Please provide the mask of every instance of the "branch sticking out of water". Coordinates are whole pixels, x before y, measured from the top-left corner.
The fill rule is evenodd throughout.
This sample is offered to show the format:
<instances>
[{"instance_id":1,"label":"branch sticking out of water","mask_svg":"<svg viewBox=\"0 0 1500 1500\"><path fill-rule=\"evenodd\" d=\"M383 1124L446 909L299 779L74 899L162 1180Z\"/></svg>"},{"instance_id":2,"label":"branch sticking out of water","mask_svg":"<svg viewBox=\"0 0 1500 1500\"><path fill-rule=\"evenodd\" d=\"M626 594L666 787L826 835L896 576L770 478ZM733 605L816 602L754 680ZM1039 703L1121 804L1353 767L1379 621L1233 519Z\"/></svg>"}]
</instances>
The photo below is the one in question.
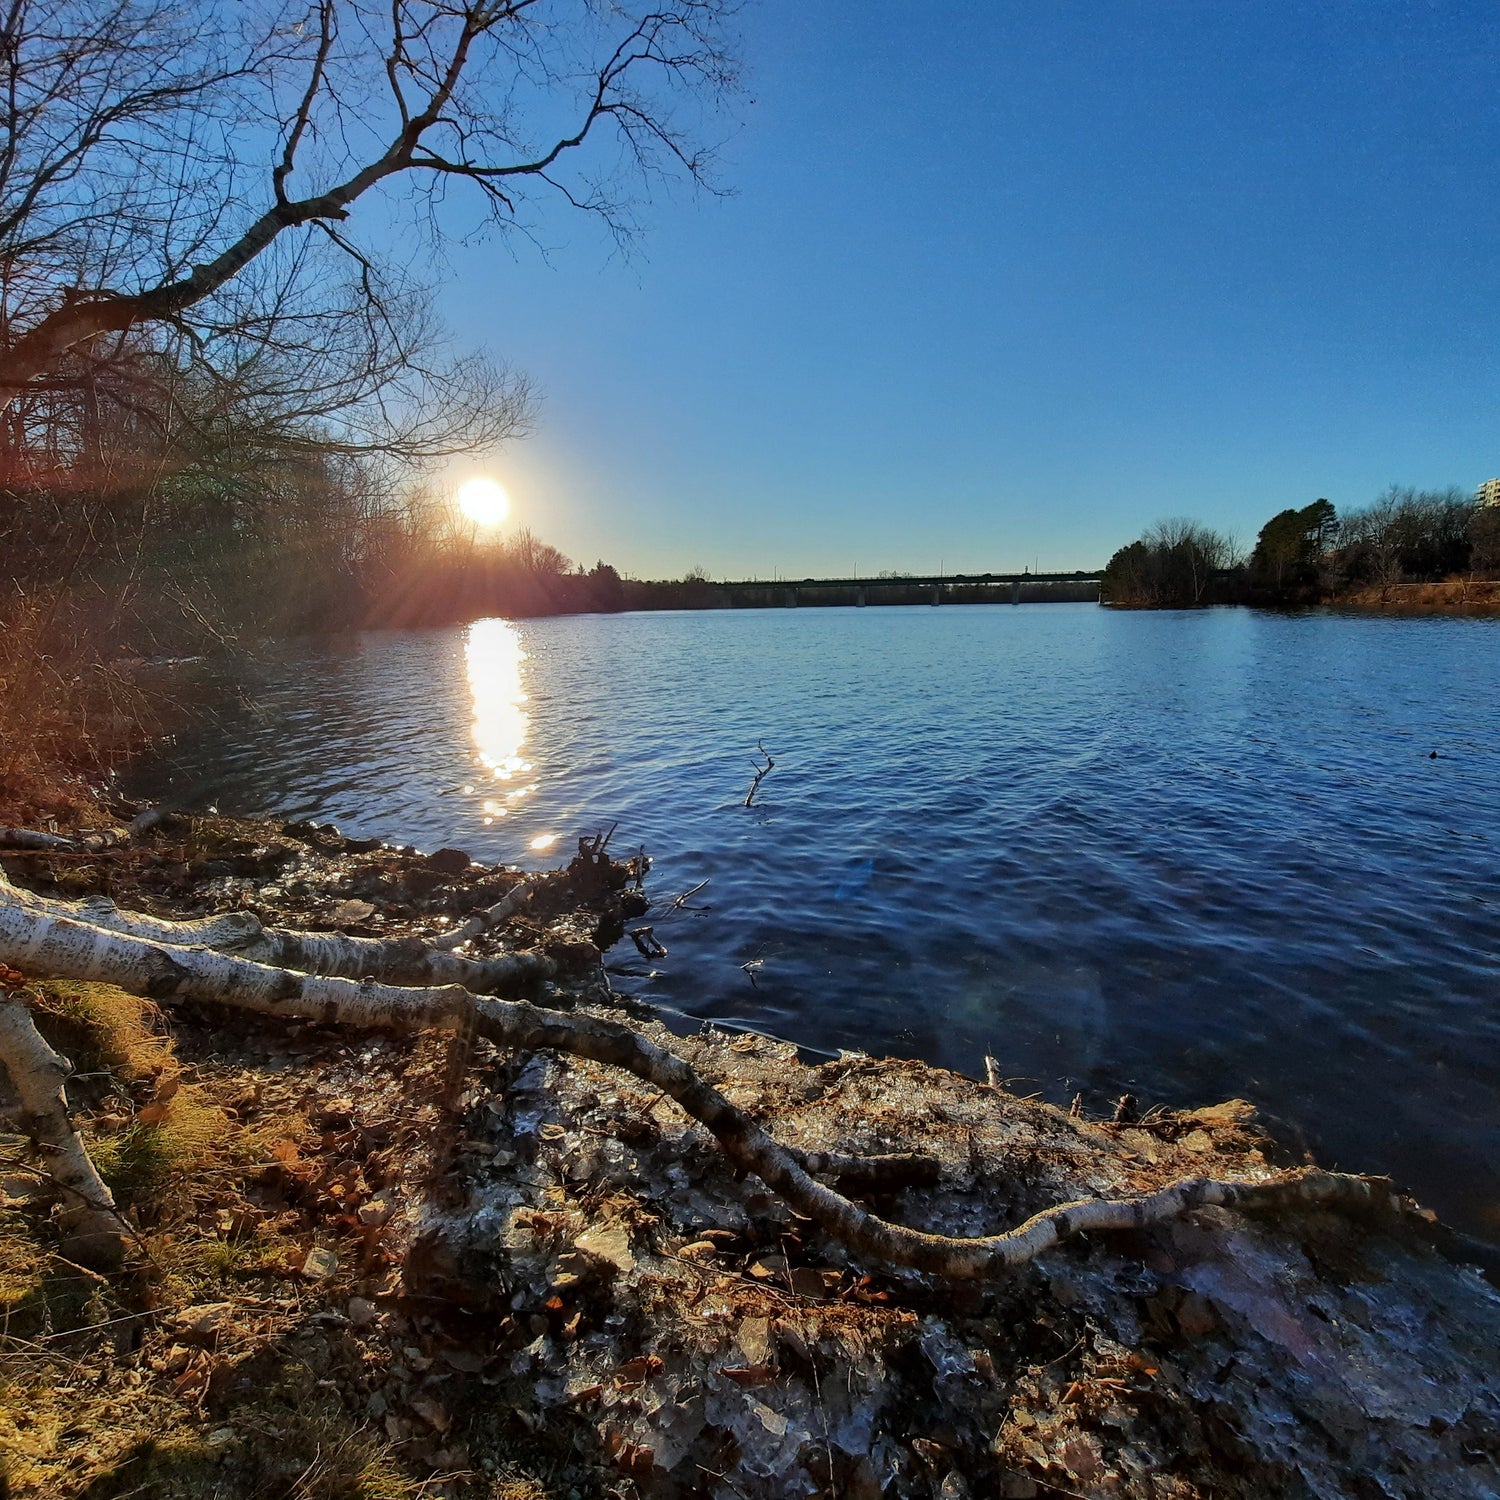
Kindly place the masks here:
<instances>
[{"instance_id":1,"label":"branch sticking out of water","mask_svg":"<svg viewBox=\"0 0 1500 1500\"><path fill-rule=\"evenodd\" d=\"M762 781L774 768L774 761L766 750L762 742L758 741L758 749L761 755L765 757L766 764L762 768L752 756L752 764L755 768L754 778L747 794L744 805L749 808L752 804L753 799Z\"/></svg>"}]
</instances>

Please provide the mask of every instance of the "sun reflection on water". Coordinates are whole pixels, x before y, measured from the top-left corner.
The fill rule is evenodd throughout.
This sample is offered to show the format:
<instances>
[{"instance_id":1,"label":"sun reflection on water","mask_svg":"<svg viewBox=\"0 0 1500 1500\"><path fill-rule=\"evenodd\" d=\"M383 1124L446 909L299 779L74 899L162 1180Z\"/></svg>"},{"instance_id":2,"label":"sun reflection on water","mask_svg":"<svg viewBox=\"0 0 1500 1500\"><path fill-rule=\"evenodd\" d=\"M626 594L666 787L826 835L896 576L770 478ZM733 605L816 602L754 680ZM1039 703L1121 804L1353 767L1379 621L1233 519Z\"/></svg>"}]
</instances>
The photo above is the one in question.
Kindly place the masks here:
<instances>
[{"instance_id":1,"label":"sun reflection on water","mask_svg":"<svg viewBox=\"0 0 1500 1500\"><path fill-rule=\"evenodd\" d=\"M476 621L469 627L465 647L467 671L473 702L473 734L476 748L475 759L496 782L519 784L489 789L493 794L483 797L480 808L481 822L488 827L515 810L517 802L537 791L538 782L529 775L535 768L521 753L529 728L529 717L524 705L529 701L523 685L523 665L527 659L518 629L509 621L496 618ZM551 848L559 836L545 831L529 840L530 849L540 852ZM465 784L463 792L473 795L476 786Z\"/></svg>"},{"instance_id":2,"label":"sun reflection on water","mask_svg":"<svg viewBox=\"0 0 1500 1500\"><path fill-rule=\"evenodd\" d=\"M520 754L528 731L527 696L523 687L522 666L526 658L516 626L504 619L483 619L470 625L466 642L466 665L473 701L473 733L477 751L476 759L497 781L506 782L533 768ZM486 812L504 811L486 802Z\"/></svg>"}]
</instances>

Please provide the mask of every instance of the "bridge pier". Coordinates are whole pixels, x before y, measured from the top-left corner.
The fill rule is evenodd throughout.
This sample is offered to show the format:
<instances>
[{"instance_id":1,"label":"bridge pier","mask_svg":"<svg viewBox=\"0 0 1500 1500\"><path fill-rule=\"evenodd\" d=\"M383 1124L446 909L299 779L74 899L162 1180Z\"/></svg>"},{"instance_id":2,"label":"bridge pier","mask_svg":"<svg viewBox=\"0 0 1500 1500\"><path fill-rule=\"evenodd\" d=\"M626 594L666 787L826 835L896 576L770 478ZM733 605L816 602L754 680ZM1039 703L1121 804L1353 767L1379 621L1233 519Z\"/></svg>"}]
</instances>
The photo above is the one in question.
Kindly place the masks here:
<instances>
[{"instance_id":1,"label":"bridge pier","mask_svg":"<svg viewBox=\"0 0 1500 1500\"><path fill-rule=\"evenodd\" d=\"M867 603L866 590L864 586L860 586L857 591L856 603L857 607L865 607Z\"/></svg>"},{"instance_id":2,"label":"bridge pier","mask_svg":"<svg viewBox=\"0 0 1500 1500\"><path fill-rule=\"evenodd\" d=\"M941 599L942 585L939 583L932 586L932 593L931 604L935 607L941 604Z\"/></svg>"},{"instance_id":3,"label":"bridge pier","mask_svg":"<svg viewBox=\"0 0 1500 1500\"><path fill-rule=\"evenodd\" d=\"M786 608L794 608L798 607L798 591L795 587L787 590L786 595Z\"/></svg>"},{"instance_id":4,"label":"bridge pier","mask_svg":"<svg viewBox=\"0 0 1500 1500\"><path fill-rule=\"evenodd\" d=\"M1020 600L1021 585L1019 580L1013 580L1011 586L1011 595L1010 604L1019 606Z\"/></svg>"}]
</instances>

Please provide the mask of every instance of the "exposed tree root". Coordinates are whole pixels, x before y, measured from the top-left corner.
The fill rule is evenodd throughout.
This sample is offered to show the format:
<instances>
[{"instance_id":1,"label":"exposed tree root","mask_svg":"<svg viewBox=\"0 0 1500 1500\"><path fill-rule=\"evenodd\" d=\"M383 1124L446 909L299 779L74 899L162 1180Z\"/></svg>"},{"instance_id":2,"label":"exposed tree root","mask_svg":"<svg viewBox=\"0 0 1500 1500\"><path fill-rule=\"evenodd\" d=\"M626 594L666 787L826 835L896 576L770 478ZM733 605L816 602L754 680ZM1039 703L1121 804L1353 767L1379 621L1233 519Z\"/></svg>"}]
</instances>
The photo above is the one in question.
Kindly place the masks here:
<instances>
[{"instance_id":1,"label":"exposed tree root","mask_svg":"<svg viewBox=\"0 0 1500 1500\"><path fill-rule=\"evenodd\" d=\"M697 1075L685 1061L624 1026L585 1015L565 1015L522 1003L475 999L477 1032L500 1044L531 1049L549 1048L620 1067L658 1086L715 1135L731 1161L779 1193L787 1203L857 1254L954 1278L983 1278L1020 1266L1066 1238L1088 1231L1142 1228L1207 1204L1256 1209L1314 1207L1366 1212L1388 1205L1392 1196L1390 1185L1381 1181L1309 1169L1286 1173L1255 1184L1198 1179L1183 1182L1144 1197L1117 1201L1086 1200L1042 1212L1015 1229L999 1235L967 1239L928 1234L884 1221L816 1180L808 1169L853 1158L796 1157Z\"/></svg>"},{"instance_id":2,"label":"exposed tree root","mask_svg":"<svg viewBox=\"0 0 1500 1500\"><path fill-rule=\"evenodd\" d=\"M970 1240L929 1234L885 1221L816 1179L815 1172L869 1185L911 1183L932 1169L918 1157L868 1159L797 1152L778 1143L680 1058L624 1025L583 1014L563 1014L526 1003L481 997L458 985L401 986L278 967L236 955L140 935L149 929L189 927L200 939L217 931L212 924L167 924L113 913L130 932L85 921L75 908L25 897L0 876L0 960L35 974L109 982L160 1001L190 997L275 1014L356 1026L411 1030L427 1026L470 1027L501 1047L553 1050L620 1067L660 1088L713 1134L736 1167L757 1177L854 1253L955 1278L987 1277L1021 1265L1065 1239L1082 1232L1142 1228L1207 1204L1256 1210L1320 1207L1351 1213L1387 1210L1396 1203L1389 1183L1307 1168L1249 1184L1195 1178L1142 1197L1117 1201L1087 1200L1046 1210L1009 1232ZM287 934L286 950L310 941L313 935Z\"/></svg>"}]
</instances>

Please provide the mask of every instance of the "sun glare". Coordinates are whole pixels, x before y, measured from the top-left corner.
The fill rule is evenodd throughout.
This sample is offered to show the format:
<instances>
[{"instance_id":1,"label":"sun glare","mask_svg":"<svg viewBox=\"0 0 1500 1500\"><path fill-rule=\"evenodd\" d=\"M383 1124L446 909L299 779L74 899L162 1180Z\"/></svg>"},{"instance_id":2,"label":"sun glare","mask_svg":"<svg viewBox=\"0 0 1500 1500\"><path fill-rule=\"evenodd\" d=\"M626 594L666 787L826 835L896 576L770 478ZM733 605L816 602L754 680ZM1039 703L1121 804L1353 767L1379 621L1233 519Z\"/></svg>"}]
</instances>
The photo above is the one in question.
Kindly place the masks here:
<instances>
[{"instance_id":1,"label":"sun glare","mask_svg":"<svg viewBox=\"0 0 1500 1500\"><path fill-rule=\"evenodd\" d=\"M461 512L478 526L485 527L497 525L504 520L509 508L509 501L505 490L495 481L486 477L476 477L465 482L457 491L457 501Z\"/></svg>"}]
</instances>

